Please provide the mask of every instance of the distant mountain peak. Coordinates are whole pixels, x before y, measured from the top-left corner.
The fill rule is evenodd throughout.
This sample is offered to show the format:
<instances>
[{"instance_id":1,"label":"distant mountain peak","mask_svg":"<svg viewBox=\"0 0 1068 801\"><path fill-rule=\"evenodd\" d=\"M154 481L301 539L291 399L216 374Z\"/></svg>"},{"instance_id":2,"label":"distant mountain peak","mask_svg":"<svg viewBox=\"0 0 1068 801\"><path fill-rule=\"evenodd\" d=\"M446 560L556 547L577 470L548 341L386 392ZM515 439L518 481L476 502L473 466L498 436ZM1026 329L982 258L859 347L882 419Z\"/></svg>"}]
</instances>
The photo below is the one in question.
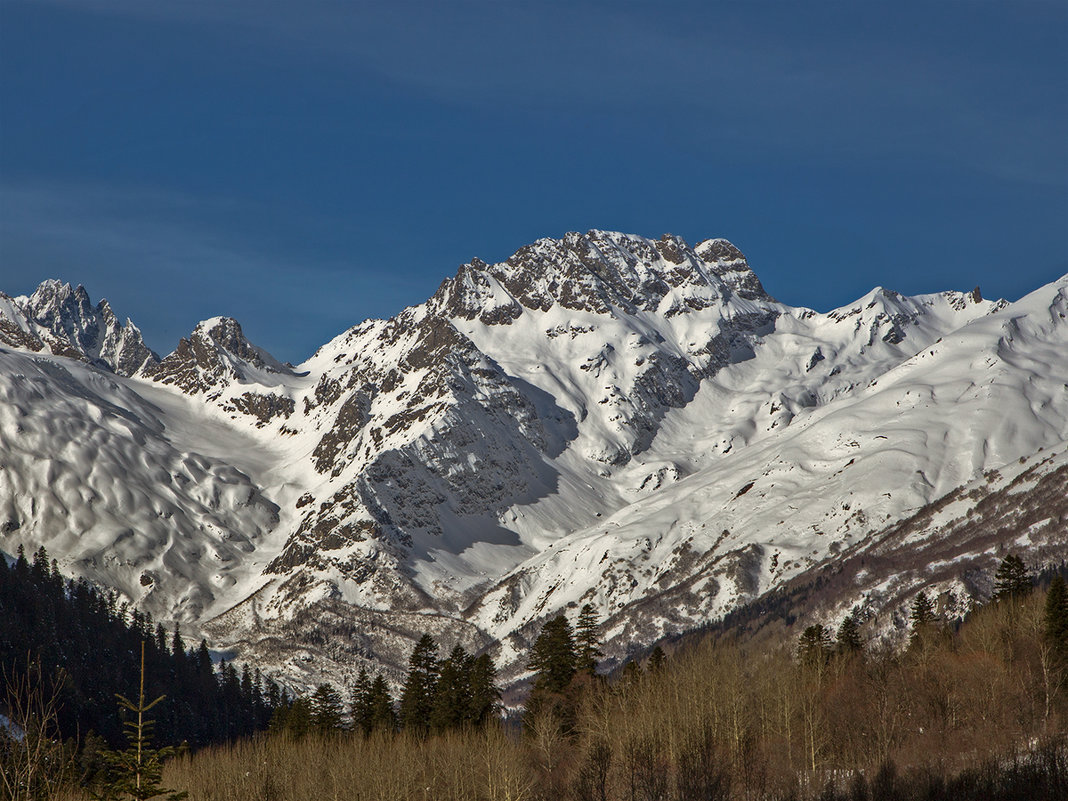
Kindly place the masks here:
<instances>
[{"instance_id":1,"label":"distant mountain peak","mask_svg":"<svg viewBox=\"0 0 1068 801\"><path fill-rule=\"evenodd\" d=\"M239 323L234 318L218 316L202 321L195 327L192 337L209 340L232 355L254 366L270 371L283 371L285 367L265 351L251 343L245 335Z\"/></svg>"},{"instance_id":2,"label":"distant mountain peak","mask_svg":"<svg viewBox=\"0 0 1068 801\"><path fill-rule=\"evenodd\" d=\"M145 345L140 331L128 318L125 324L121 323L106 300L102 300L94 307L85 288L55 279L49 279L42 282L30 296L3 297L6 301L0 309L0 340L12 346L35 351L44 350L104 367L124 376L132 375L146 366L158 363L158 356Z\"/></svg>"},{"instance_id":3,"label":"distant mountain peak","mask_svg":"<svg viewBox=\"0 0 1068 801\"><path fill-rule=\"evenodd\" d=\"M157 364L148 366L142 372L145 377L161 383L175 385L188 394L196 394L220 389L234 382L248 382L272 373L291 373L290 369L265 351L250 342L237 321L232 318L219 316L200 321L187 338L182 338L174 351Z\"/></svg>"},{"instance_id":4,"label":"distant mountain peak","mask_svg":"<svg viewBox=\"0 0 1068 801\"><path fill-rule=\"evenodd\" d=\"M740 251L725 239L704 240L695 250L681 237L669 233L656 240L631 234L593 229L585 233L569 232L558 239L542 238L521 248L502 263L490 264L476 258L461 266L455 277L444 281L434 298L449 316L470 319L478 317L487 324L508 324L525 310L546 312L556 305L568 310L607 314L614 309L630 313L640 310L654 311L669 293L679 295L678 308L703 308L732 294L749 301L772 301Z\"/></svg>"}]
</instances>

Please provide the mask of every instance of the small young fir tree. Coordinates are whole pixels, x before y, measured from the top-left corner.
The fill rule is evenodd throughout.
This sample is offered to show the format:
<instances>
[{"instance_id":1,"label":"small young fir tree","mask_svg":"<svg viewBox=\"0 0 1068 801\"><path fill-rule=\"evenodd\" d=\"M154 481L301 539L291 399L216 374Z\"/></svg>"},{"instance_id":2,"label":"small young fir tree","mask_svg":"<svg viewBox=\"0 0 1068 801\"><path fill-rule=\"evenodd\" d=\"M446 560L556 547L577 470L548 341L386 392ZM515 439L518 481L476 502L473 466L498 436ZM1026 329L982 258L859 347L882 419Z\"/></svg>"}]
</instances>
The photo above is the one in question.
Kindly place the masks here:
<instances>
[{"instance_id":1,"label":"small young fir tree","mask_svg":"<svg viewBox=\"0 0 1068 801\"><path fill-rule=\"evenodd\" d=\"M128 743L126 750L104 754L110 770L110 779L106 781L98 798L108 801L126 796L141 801L166 796L169 801L179 801L188 795L162 786L162 765L165 760L175 755L176 751L173 747L154 749L151 744L154 721L146 717L146 713L163 701L165 696L161 695L146 704L144 689L145 672L144 663L145 643L141 642L140 685L136 703L121 695L117 695L120 710L135 716L123 723Z\"/></svg>"}]
</instances>

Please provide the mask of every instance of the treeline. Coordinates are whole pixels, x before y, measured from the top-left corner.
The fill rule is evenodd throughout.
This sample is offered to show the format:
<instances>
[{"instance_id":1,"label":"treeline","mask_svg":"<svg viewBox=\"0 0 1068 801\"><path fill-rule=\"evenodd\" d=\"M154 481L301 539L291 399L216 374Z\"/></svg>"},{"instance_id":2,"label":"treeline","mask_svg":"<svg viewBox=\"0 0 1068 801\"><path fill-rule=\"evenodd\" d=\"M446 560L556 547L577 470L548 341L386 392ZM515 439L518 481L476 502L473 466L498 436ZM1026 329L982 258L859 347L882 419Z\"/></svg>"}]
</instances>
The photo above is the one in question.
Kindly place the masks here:
<instances>
[{"instance_id":1,"label":"treeline","mask_svg":"<svg viewBox=\"0 0 1068 801\"><path fill-rule=\"evenodd\" d=\"M370 676L363 668L351 689L347 708L341 693L330 683L321 683L312 695L286 699L276 710L269 728L297 737L313 732L328 734L351 731L363 734L403 732L416 738L453 731L474 731L499 720L501 692L495 683L496 669L490 654L473 655L457 644L445 658L439 657L439 646L432 636L424 633L415 646L409 660L408 673L395 700L383 675ZM578 614L575 630L563 614L546 623L531 650L530 665L535 673L523 720L532 722L547 714L570 731L573 722L575 694L596 675L597 660L601 656L597 637L598 621L594 608L587 603Z\"/></svg>"},{"instance_id":2,"label":"treeline","mask_svg":"<svg viewBox=\"0 0 1068 801\"><path fill-rule=\"evenodd\" d=\"M415 647L409 661L409 670L397 701L393 699L386 681L380 673L373 680L363 668L351 689L347 714L341 693L330 683L321 683L312 695L287 699L278 707L271 721L271 729L299 737L313 731L323 735L350 731L368 736L374 732L390 733L402 730L417 737L453 730L469 730L483 727L498 716L500 693L495 684L496 667L488 653L474 657L459 645L455 646L447 658L439 659L437 642L428 634L424 634Z\"/></svg>"},{"instance_id":3,"label":"treeline","mask_svg":"<svg viewBox=\"0 0 1068 801\"><path fill-rule=\"evenodd\" d=\"M151 699L165 694L166 700L152 710L156 744L200 746L229 741L264 729L285 698L279 686L245 665L240 670L229 662L214 666L205 641L189 649L177 626L169 633L149 616L118 602L115 594L102 592L83 580L65 580L42 547L28 561L21 548L13 565L0 558L0 685L0 702L4 709L27 704L27 698L11 696L27 690L25 676L35 676L33 690L54 697L56 736L80 739L83 749L120 748L125 742L123 719L116 704L116 694L131 696L139 687L141 646L144 642L145 695Z\"/></svg>"},{"instance_id":4,"label":"treeline","mask_svg":"<svg viewBox=\"0 0 1068 801\"><path fill-rule=\"evenodd\" d=\"M665 656L661 651L610 680L595 672L596 627L559 617L546 623L532 650L533 686L521 734L493 724L478 728L451 728L427 737L406 729L373 731L368 737L292 738L284 734L254 739L226 749L210 749L170 764L166 781L204 799L343 797L367 799L510 799L514 801L727 801L938 801L956 799L1051 801L1068 797L1068 594L1059 575L1044 590L1035 588L1022 563L1013 557L998 570L996 599L972 612L961 626L940 619L928 596L918 593L912 604L912 636L903 651L866 642L854 618L839 626L811 626L786 649L725 636L709 637Z\"/></svg>"}]
</instances>

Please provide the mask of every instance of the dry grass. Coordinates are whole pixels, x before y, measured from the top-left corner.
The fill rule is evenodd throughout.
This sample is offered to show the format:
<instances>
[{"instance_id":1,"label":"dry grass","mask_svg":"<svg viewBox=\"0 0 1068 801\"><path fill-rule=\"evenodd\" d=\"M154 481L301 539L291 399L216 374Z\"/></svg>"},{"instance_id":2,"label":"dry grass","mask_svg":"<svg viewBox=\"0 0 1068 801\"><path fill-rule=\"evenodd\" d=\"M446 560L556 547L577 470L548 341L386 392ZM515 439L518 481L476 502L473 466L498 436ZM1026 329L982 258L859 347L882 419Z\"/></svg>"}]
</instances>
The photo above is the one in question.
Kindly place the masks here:
<instances>
[{"instance_id":1,"label":"dry grass","mask_svg":"<svg viewBox=\"0 0 1068 801\"><path fill-rule=\"evenodd\" d=\"M537 777L520 750L500 729L492 728L479 733L449 735L423 740L401 736L303 738L298 740L285 736L271 736L211 749L172 762L165 771L164 784L189 791L190 798L199 801L302 801L306 799L358 799L362 801L392 801L402 799L453 801L477 799L505 799L519 801L532 798Z\"/></svg>"}]
</instances>

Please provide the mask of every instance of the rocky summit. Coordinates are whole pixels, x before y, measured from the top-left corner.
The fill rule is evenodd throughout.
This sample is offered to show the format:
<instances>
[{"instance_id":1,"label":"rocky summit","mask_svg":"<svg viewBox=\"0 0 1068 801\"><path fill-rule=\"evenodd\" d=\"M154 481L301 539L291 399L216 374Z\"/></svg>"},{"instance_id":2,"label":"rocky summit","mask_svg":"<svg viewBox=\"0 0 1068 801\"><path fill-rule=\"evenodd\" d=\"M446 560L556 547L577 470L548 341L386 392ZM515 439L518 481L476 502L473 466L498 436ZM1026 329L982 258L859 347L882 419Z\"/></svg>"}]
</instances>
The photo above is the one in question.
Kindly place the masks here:
<instances>
[{"instance_id":1,"label":"rocky summit","mask_svg":"<svg viewBox=\"0 0 1068 801\"><path fill-rule=\"evenodd\" d=\"M421 633L494 654L509 681L523 677L522 654L546 617L592 603L600 614L608 661L703 624L816 571L853 564L856 579L838 581L823 610L830 617L853 611L889 636L907 590L927 585L948 609L990 589L967 577L997 559L993 543L967 524L984 499L997 498L998 541L1045 559L1068 556L1066 509L1034 500L1064 482L1068 417L1068 275L1013 303L984 300L978 290L907 297L883 288L825 314L771 298L739 250L722 238L700 243L592 230L534 242L497 265L472 259L429 299L387 320L367 320L340 334L301 365L283 364L247 340L236 320L204 321L162 360L146 347L134 323L120 324L105 300L93 307L84 288L46 281L31 297L0 297L0 550L45 546L65 570L118 590L128 601L304 688L327 678L344 685L365 664L399 675ZM909 553L941 553L937 572L903 567Z\"/></svg>"}]
</instances>

